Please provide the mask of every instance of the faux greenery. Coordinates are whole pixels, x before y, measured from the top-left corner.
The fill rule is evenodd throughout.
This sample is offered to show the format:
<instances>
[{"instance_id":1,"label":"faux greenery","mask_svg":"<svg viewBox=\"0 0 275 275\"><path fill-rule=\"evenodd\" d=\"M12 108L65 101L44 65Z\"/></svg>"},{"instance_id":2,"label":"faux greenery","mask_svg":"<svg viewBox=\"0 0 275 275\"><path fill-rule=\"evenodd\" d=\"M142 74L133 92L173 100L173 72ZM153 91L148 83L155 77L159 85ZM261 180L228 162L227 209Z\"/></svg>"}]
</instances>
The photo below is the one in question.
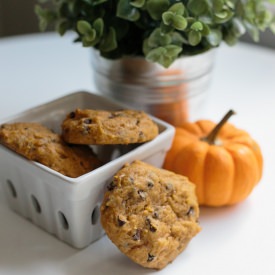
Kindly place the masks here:
<instances>
[{"instance_id":1,"label":"faux greenery","mask_svg":"<svg viewBox=\"0 0 275 275\"><path fill-rule=\"evenodd\" d=\"M234 45L244 33L248 32L255 41L259 41L259 33L269 28L275 33L275 18L265 5L269 2L274 4L275 0L40 0L34 11L38 16L41 30L45 30L49 25L54 25L57 31L63 36L67 30L73 30L77 35L75 42L81 42L84 47L93 47L99 50L102 56L109 58L119 58L125 55L145 56L147 60L160 63L165 67L169 67L171 63L181 55L192 55L201 53L218 46L224 41L230 45Z\"/></svg>"}]
</instances>

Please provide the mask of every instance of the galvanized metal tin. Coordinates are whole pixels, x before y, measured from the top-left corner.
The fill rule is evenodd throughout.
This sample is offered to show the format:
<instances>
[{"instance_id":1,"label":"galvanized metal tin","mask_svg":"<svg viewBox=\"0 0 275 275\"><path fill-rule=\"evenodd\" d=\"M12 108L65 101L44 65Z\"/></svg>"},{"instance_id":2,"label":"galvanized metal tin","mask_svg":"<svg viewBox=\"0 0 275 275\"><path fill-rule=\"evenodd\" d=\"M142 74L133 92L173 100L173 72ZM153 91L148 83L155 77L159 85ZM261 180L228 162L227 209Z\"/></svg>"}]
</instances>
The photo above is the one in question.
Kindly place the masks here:
<instances>
[{"instance_id":1,"label":"galvanized metal tin","mask_svg":"<svg viewBox=\"0 0 275 275\"><path fill-rule=\"evenodd\" d=\"M199 118L202 113L204 103L207 95L207 91L211 82L211 74L214 62L215 54L214 49L205 53L193 56L185 56L177 59L167 70L158 64L149 62L141 57L126 57L115 60L111 60L101 57L97 51L92 48L91 61L93 70L94 80L97 90L106 96L136 109L141 109L176 126L188 120L194 120Z\"/></svg>"}]
</instances>

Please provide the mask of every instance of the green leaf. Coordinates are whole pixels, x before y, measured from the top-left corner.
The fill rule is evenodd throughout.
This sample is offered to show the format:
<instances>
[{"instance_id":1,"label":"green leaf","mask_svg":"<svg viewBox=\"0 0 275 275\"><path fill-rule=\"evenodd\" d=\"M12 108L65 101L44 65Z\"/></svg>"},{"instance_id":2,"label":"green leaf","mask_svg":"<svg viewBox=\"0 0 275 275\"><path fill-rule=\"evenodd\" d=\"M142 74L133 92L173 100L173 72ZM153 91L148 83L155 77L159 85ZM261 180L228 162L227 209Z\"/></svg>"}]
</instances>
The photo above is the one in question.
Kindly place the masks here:
<instances>
[{"instance_id":1,"label":"green leaf","mask_svg":"<svg viewBox=\"0 0 275 275\"><path fill-rule=\"evenodd\" d=\"M270 29L275 35L275 20L272 24L271 22Z\"/></svg>"},{"instance_id":2,"label":"green leaf","mask_svg":"<svg viewBox=\"0 0 275 275\"><path fill-rule=\"evenodd\" d=\"M41 8L41 6L37 5L36 4L34 10L39 20L39 27L41 31L45 31L49 24L53 23L56 19L56 15L53 11Z\"/></svg>"},{"instance_id":3,"label":"green leaf","mask_svg":"<svg viewBox=\"0 0 275 275\"><path fill-rule=\"evenodd\" d=\"M74 1L69 1L67 5L68 5L68 9L70 13L74 13L76 6L76 2Z\"/></svg>"},{"instance_id":4,"label":"green leaf","mask_svg":"<svg viewBox=\"0 0 275 275\"><path fill-rule=\"evenodd\" d=\"M143 41L142 50L145 56L148 54L151 49L151 47L149 45L148 41L149 39L148 38Z\"/></svg>"},{"instance_id":5,"label":"green leaf","mask_svg":"<svg viewBox=\"0 0 275 275\"><path fill-rule=\"evenodd\" d=\"M203 29L203 24L201 22L197 21L193 23L190 28L192 29L190 30L198 31L202 31Z\"/></svg>"},{"instance_id":6,"label":"green leaf","mask_svg":"<svg viewBox=\"0 0 275 275\"><path fill-rule=\"evenodd\" d=\"M228 14L229 13L225 10L223 11L217 12L216 11L215 16L220 19L224 19L227 18Z\"/></svg>"},{"instance_id":7,"label":"green leaf","mask_svg":"<svg viewBox=\"0 0 275 275\"><path fill-rule=\"evenodd\" d=\"M218 13L215 13L214 15L214 19L215 23L220 24L222 24L228 21L233 17L234 13L232 11L228 10L225 10Z\"/></svg>"},{"instance_id":8,"label":"green leaf","mask_svg":"<svg viewBox=\"0 0 275 275\"><path fill-rule=\"evenodd\" d=\"M246 31L244 26L243 24L239 19L235 18L234 18L232 22L232 31L233 31L235 36L238 37L240 37L245 34Z\"/></svg>"},{"instance_id":9,"label":"green leaf","mask_svg":"<svg viewBox=\"0 0 275 275\"><path fill-rule=\"evenodd\" d=\"M130 4L135 7L139 8L144 6L145 2L145 0L133 0L135 1L131 1Z\"/></svg>"},{"instance_id":10,"label":"green leaf","mask_svg":"<svg viewBox=\"0 0 275 275\"><path fill-rule=\"evenodd\" d=\"M102 36L104 29L104 22L102 18L99 18L95 20L93 24L93 27L96 31L97 36L100 36L98 37Z\"/></svg>"},{"instance_id":11,"label":"green leaf","mask_svg":"<svg viewBox=\"0 0 275 275\"><path fill-rule=\"evenodd\" d=\"M177 15L184 15L185 9L185 5L184 7L183 3L177 3L173 5L169 8L168 12L169 11L170 11Z\"/></svg>"},{"instance_id":12,"label":"green leaf","mask_svg":"<svg viewBox=\"0 0 275 275\"><path fill-rule=\"evenodd\" d=\"M206 36L210 33L210 29L208 25L202 22L200 23L203 25L203 29L201 31L202 36Z\"/></svg>"},{"instance_id":13,"label":"green leaf","mask_svg":"<svg viewBox=\"0 0 275 275\"><path fill-rule=\"evenodd\" d=\"M136 21L139 19L140 15L140 14L137 8L133 7L130 3L130 0L119 0L118 5L117 3L117 8L116 15L121 18L127 20L132 21Z\"/></svg>"},{"instance_id":14,"label":"green leaf","mask_svg":"<svg viewBox=\"0 0 275 275\"><path fill-rule=\"evenodd\" d=\"M265 31L266 27L271 24L273 18L273 14L269 11L263 11L258 13L258 18L254 21L256 21L256 24L259 30L264 31Z\"/></svg>"},{"instance_id":15,"label":"green leaf","mask_svg":"<svg viewBox=\"0 0 275 275\"><path fill-rule=\"evenodd\" d=\"M179 15L175 15L173 21L173 27L178 30L182 30L186 29L187 25L188 25L187 20L183 17Z\"/></svg>"},{"instance_id":16,"label":"green leaf","mask_svg":"<svg viewBox=\"0 0 275 275\"><path fill-rule=\"evenodd\" d=\"M108 34L105 35L101 41L99 48L102 52L109 52L117 48L116 33L115 29L111 27L110 28Z\"/></svg>"},{"instance_id":17,"label":"green leaf","mask_svg":"<svg viewBox=\"0 0 275 275\"><path fill-rule=\"evenodd\" d=\"M197 16L204 14L207 10L208 9L208 5L206 1L207 0L190 0L187 5L187 6L191 13Z\"/></svg>"},{"instance_id":18,"label":"green leaf","mask_svg":"<svg viewBox=\"0 0 275 275\"><path fill-rule=\"evenodd\" d=\"M212 25L213 23L213 17L212 13L210 14L211 13L207 13L201 16L199 16L199 20L205 24Z\"/></svg>"},{"instance_id":19,"label":"green leaf","mask_svg":"<svg viewBox=\"0 0 275 275\"><path fill-rule=\"evenodd\" d=\"M186 19L180 15L174 14L173 12L169 11L162 13L162 19L164 24L170 26L171 26L178 30L184 30L187 26L188 24Z\"/></svg>"},{"instance_id":20,"label":"green leaf","mask_svg":"<svg viewBox=\"0 0 275 275\"><path fill-rule=\"evenodd\" d=\"M180 49L182 48L178 49L180 47L174 46L169 46L167 47L159 47L150 51L146 56L146 59L151 62L156 62L167 68L175 61L178 56L178 53L182 50Z\"/></svg>"},{"instance_id":21,"label":"green leaf","mask_svg":"<svg viewBox=\"0 0 275 275\"><path fill-rule=\"evenodd\" d=\"M216 29L211 29L209 34L206 37L207 40L211 46L215 47L219 45L220 45L220 44L222 40L222 32L220 30Z\"/></svg>"},{"instance_id":22,"label":"green leaf","mask_svg":"<svg viewBox=\"0 0 275 275\"><path fill-rule=\"evenodd\" d=\"M224 0L213 0L213 11L216 13L221 12L223 10L224 4Z\"/></svg>"},{"instance_id":23,"label":"green leaf","mask_svg":"<svg viewBox=\"0 0 275 275\"><path fill-rule=\"evenodd\" d=\"M223 39L226 43L227 44L230 46L232 46L236 44L237 40L237 38L231 33L227 33L229 34L225 34L223 38Z\"/></svg>"},{"instance_id":24,"label":"green leaf","mask_svg":"<svg viewBox=\"0 0 275 275\"><path fill-rule=\"evenodd\" d=\"M82 37L82 43L83 47L91 47L95 45L96 44L94 39L93 41L92 39L92 41L88 39L86 38L88 37Z\"/></svg>"},{"instance_id":25,"label":"green leaf","mask_svg":"<svg viewBox=\"0 0 275 275\"><path fill-rule=\"evenodd\" d=\"M172 26L164 24L163 20L160 25L160 29L163 34L166 34L172 32L174 29Z\"/></svg>"},{"instance_id":26,"label":"green leaf","mask_svg":"<svg viewBox=\"0 0 275 275\"><path fill-rule=\"evenodd\" d=\"M182 50L182 48L178 46L174 45L169 45L165 47L166 51L166 55L172 57L178 56L178 55Z\"/></svg>"},{"instance_id":27,"label":"green leaf","mask_svg":"<svg viewBox=\"0 0 275 275\"><path fill-rule=\"evenodd\" d=\"M171 44L179 46L181 48L182 48L182 44L184 43L186 44L187 42L185 38L178 32L173 32L171 35L172 40Z\"/></svg>"},{"instance_id":28,"label":"green leaf","mask_svg":"<svg viewBox=\"0 0 275 275\"><path fill-rule=\"evenodd\" d=\"M157 28L151 33L148 39L148 46L152 48L155 48L159 46L164 46L170 44L172 39L170 35L169 34L165 34L161 32L160 28Z\"/></svg>"},{"instance_id":29,"label":"green leaf","mask_svg":"<svg viewBox=\"0 0 275 275\"><path fill-rule=\"evenodd\" d=\"M170 11L166 11L168 12L164 12L162 15L162 19L165 25L172 25L174 16L174 13Z\"/></svg>"},{"instance_id":30,"label":"green leaf","mask_svg":"<svg viewBox=\"0 0 275 275\"><path fill-rule=\"evenodd\" d=\"M35 6L34 10L36 15L38 16L39 22L39 27L40 31L45 31L47 28L48 23L44 15L44 10L40 7L42 6L36 5Z\"/></svg>"},{"instance_id":31,"label":"green leaf","mask_svg":"<svg viewBox=\"0 0 275 275\"><path fill-rule=\"evenodd\" d=\"M201 33L193 30L191 30L188 34L188 42L189 42L191 46L195 46L199 44L201 41Z\"/></svg>"},{"instance_id":32,"label":"green leaf","mask_svg":"<svg viewBox=\"0 0 275 275\"><path fill-rule=\"evenodd\" d=\"M56 28L58 33L62 36L64 35L69 28L69 24L67 20L65 19L58 21Z\"/></svg>"},{"instance_id":33,"label":"green leaf","mask_svg":"<svg viewBox=\"0 0 275 275\"><path fill-rule=\"evenodd\" d=\"M88 22L84 20L79 20L77 23L77 29L79 32L80 33L84 35L90 35L88 34L92 31L92 27L89 22Z\"/></svg>"},{"instance_id":34,"label":"green leaf","mask_svg":"<svg viewBox=\"0 0 275 275\"><path fill-rule=\"evenodd\" d=\"M226 6L232 10L235 9L235 3L229 0L226 0L225 2Z\"/></svg>"},{"instance_id":35,"label":"green leaf","mask_svg":"<svg viewBox=\"0 0 275 275\"><path fill-rule=\"evenodd\" d=\"M259 41L259 31L256 26L253 25L246 21L244 21L244 25L249 34L254 41L257 42Z\"/></svg>"},{"instance_id":36,"label":"green leaf","mask_svg":"<svg viewBox=\"0 0 275 275\"><path fill-rule=\"evenodd\" d=\"M156 20L160 20L162 18L162 14L168 9L170 4L169 0L148 0L146 4L146 8L148 12L152 19Z\"/></svg>"},{"instance_id":37,"label":"green leaf","mask_svg":"<svg viewBox=\"0 0 275 275\"><path fill-rule=\"evenodd\" d=\"M158 61L162 55L163 55L167 52L166 51L164 47L159 47L157 48L152 50L147 54L146 59L153 62L158 62Z\"/></svg>"}]
</instances>

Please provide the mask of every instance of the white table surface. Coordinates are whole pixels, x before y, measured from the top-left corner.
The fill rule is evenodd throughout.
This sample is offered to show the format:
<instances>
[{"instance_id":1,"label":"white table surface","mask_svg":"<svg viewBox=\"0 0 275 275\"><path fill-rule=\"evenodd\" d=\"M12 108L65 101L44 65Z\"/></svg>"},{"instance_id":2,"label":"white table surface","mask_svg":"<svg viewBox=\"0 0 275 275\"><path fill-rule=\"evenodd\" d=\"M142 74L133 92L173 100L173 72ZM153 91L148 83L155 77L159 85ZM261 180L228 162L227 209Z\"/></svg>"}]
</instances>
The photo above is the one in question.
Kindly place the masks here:
<instances>
[{"instance_id":1,"label":"white table surface","mask_svg":"<svg viewBox=\"0 0 275 275\"><path fill-rule=\"evenodd\" d=\"M186 250L171 264L159 272L142 268L133 263L118 251L106 236L82 250L73 249L14 213L5 205L0 193L0 275L29 274L73 275L98 274L157 274L214 275L218 274L267 275L275 274L275 123L275 51L255 46L240 43L234 47L223 46L218 50L212 83L204 117L216 121L220 119L228 109L233 108L238 114L230 119L235 125L248 131L260 144L264 157L264 173L261 181L247 200L236 206L216 209L202 208L200 218L202 230L191 242ZM92 73L89 62L89 50L82 48L80 44L72 44L73 34L60 38L56 33L40 34L0 39L0 119L71 92L84 89L90 91L94 90L91 78Z\"/></svg>"}]
</instances>

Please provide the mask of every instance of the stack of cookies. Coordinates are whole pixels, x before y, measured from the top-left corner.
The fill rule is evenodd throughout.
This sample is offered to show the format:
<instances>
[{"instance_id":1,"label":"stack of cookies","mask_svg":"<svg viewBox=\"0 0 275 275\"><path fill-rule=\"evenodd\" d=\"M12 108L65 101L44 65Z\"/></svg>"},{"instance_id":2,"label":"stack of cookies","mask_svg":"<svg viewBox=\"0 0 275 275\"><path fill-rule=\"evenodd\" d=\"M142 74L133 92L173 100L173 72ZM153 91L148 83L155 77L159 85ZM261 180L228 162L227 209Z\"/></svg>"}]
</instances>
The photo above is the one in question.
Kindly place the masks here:
<instances>
[{"instance_id":1,"label":"stack of cookies","mask_svg":"<svg viewBox=\"0 0 275 275\"><path fill-rule=\"evenodd\" d=\"M189 242L200 230L198 223L199 209L195 192L195 185L189 182L187 178L162 169L157 168L137 160L130 164L126 164L114 175L113 180L107 187L101 207L101 223L107 235L119 250L135 262L144 267L157 269L161 269L174 260L185 248ZM69 177L78 177L95 169L104 164L94 153L90 145L110 145L143 143L154 139L158 134L158 127L147 114L141 111L127 110L113 111L76 109L68 114L60 126L62 130L61 136L39 123L27 122L5 124L0 127L0 143L28 159L45 165L52 169Z\"/></svg>"},{"instance_id":2,"label":"stack of cookies","mask_svg":"<svg viewBox=\"0 0 275 275\"><path fill-rule=\"evenodd\" d=\"M30 123L22 122L2 125L0 129L0 143L28 159L43 164L56 171L70 177L78 177L95 169L103 164L94 153L89 145L120 144L141 143L154 139L158 134L158 127L151 119L148 115L140 111L129 110L113 111L113 112L101 110L82 110L78 109L69 113L61 125L62 131L61 136L46 127L38 123L28 122Z\"/></svg>"}]
</instances>

